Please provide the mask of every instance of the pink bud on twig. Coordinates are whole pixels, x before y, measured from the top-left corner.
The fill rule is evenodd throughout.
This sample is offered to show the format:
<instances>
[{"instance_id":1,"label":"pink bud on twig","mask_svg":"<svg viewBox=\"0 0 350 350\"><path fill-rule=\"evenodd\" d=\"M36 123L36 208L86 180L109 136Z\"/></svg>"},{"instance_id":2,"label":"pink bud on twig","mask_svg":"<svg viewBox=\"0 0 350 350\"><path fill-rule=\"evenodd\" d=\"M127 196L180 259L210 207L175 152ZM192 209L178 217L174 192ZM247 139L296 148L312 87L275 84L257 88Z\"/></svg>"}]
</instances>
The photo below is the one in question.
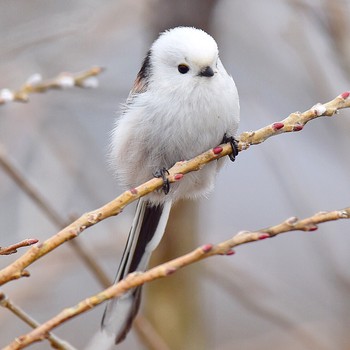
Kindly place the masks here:
<instances>
[{"instance_id":1,"label":"pink bud on twig","mask_svg":"<svg viewBox=\"0 0 350 350\"><path fill-rule=\"evenodd\" d=\"M182 179L184 175L179 173L177 174L175 174L174 178L177 182L178 181Z\"/></svg>"},{"instance_id":2,"label":"pink bud on twig","mask_svg":"<svg viewBox=\"0 0 350 350\"><path fill-rule=\"evenodd\" d=\"M204 253L208 253L213 249L213 245L211 244L206 244L202 246L202 249Z\"/></svg>"},{"instance_id":3,"label":"pink bud on twig","mask_svg":"<svg viewBox=\"0 0 350 350\"><path fill-rule=\"evenodd\" d=\"M267 233L261 233L259 236L259 240L261 240L266 239L272 237Z\"/></svg>"},{"instance_id":4,"label":"pink bud on twig","mask_svg":"<svg viewBox=\"0 0 350 350\"><path fill-rule=\"evenodd\" d=\"M233 249L229 249L225 254L225 255L230 256L235 254L235 251Z\"/></svg>"},{"instance_id":5,"label":"pink bud on twig","mask_svg":"<svg viewBox=\"0 0 350 350\"><path fill-rule=\"evenodd\" d=\"M301 131L303 129L303 125L299 124L296 124L295 126L294 124L293 131Z\"/></svg>"},{"instance_id":6,"label":"pink bud on twig","mask_svg":"<svg viewBox=\"0 0 350 350\"><path fill-rule=\"evenodd\" d=\"M317 230L318 228L318 226L316 225L311 225L307 227L307 231L312 232Z\"/></svg>"},{"instance_id":7,"label":"pink bud on twig","mask_svg":"<svg viewBox=\"0 0 350 350\"><path fill-rule=\"evenodd\" d=\"M40 241L37 239L27 239L26 242L28 245L32 245L37 243L38 242Z\"/></svg>"},{"instance_id":8,"label":"pink bud on twig","mask_svg":"<svg viewBox=\"0 0 350 350\"><path fill-rule=\"evenodd\" d=\"M136 195L138 192L136 188L132 188L131 190L130 188L130 192L134 195Z\"/></svg>"},{"instance_id":9,"label":"pink bud on twig","mask_svg":"<svg viewBox=\"0 0 350 350\"><path fill-rule=\"evenodd\" d=\"M168 276L176 272L177 269L174 267L168 267L166 270L166 275Z\"/></svg>"},{"instance_id":10,"label":"pink bud on twig","mask_svg":"<svg viewBox=\"0 0 350 350\"><path fill-rule=\"evenodd\" d=\"M340 95L343 99L347 99L350 95L350 91L347 91L345 92Z\"/></svg>"},{"instance_id":11,"label":"pink bud on twig","mask_svg":"<svg viewBox=\"0 0 350 350\"><path fill-rule=\"evenodd\" d=\"M279 130L283 128L284 127L284 123L280 122L277 122L272 124L272 128L275 130Z\"/></svg>"},{"instance_id":12,"label":"pink bud on twig","mask_svg":"<svg viewBox=\"0 0 350 350\"><path fill-rule=\"evenodd\" d=\"M213 149L213 153L216 154L220 154L223 150L223 148L219 146L218 146L214 148Z\"/></svg>"}]
</instances>

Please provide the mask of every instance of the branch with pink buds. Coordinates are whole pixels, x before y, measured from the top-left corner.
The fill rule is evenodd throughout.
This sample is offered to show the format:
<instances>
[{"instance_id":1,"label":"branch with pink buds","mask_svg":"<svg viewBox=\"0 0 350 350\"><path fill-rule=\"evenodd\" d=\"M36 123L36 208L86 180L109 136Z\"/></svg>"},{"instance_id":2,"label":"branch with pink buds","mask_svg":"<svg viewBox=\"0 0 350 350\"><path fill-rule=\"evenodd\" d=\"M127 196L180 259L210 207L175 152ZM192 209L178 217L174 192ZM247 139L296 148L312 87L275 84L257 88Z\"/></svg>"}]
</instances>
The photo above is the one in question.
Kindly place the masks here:
<instances>
[{"instance_id":1,"label":"branch with pink buds","mask_svg":"<svg viewBox=\"0 0 350 350\"><path fill-rule=\"evenodd\" d=\"M286 232L295 231L312 231L316 230L318 224L330 221L350 218L350 206L344 209L328 212L321 212L302 220L292 217L277 225L254 232L246 231L239 232L231 238L215 245L211 244L206 244L198 248L187 254L155 267L145 272L137 272L129 274L125 279L97 294L82 301L78 304L70 308L66 308L57 315L32 331L19 337L3 350L10 350L21 349L37 341L42 340L50 334L49 332L64 322L95 307L105 301L109 299L117 297L130 290L145 283L171 275L184 267L215 255L230 255L234 254L233 248L240 245L273 237Z\"/></svg>"},{"instance_id":2,"label":"branch with pink buds","mask_svg":"<svg viewBox=\"0 0 350 350\"><path fill-rule=\"evenodd\" d=\"M185 255L143 273L133 273L121 282L90 298L86 299L73 308L66 309L54 318L13 342L5 349L19 349L42 339L47 336L49 331L67 320L90 309L106 300L117 296L134 287L159 278L165 277L175 272L180 268L214 255L229 255L234 254L233 248L239 245L268 238L286 232L295 230L312 231L317 229L317 224L327 221L350 217L350 207L339 211L317 214L312 217L302 220L291 218L280 224L257 232L240 232L231 239L216 245L207 244ZM119 214L126 205L151 192L162 187L163 179L154 178L149 181L135 188L125 192L111 202L96 210L85 214L61 231L44 242L36 245L31 248L21 257L0 272L0 284L25 276L29 276L29 272L25 268L66 241L74 238L87 228L108 217ZM349 92L345 92L326 104L317 104L309 110L303 113L294 113L282 121L272 124L253 132L246 132L241 134L238 139L238 145L239 151L248 149L250 145L259 144L272 136L285 132L300 131L307 122L321 116L333 116L341 109L350 107ZM232 148L230 144L222 144L190 160L176 163L169 171L168 180L172 182L180 181L187 172L199 170L207 163L232 153Z\"/></svg>"},{"instance_id":3,"label":"branch with pink buds","mask_svg":"<svg viewBox=\"0 0 350 350\"><path fill-rule=\"evenodd\" d=\"M280 122L277 122L256 131L242 133L239 138L240 142L240 150L246 149L251 145L255 145L260 143L272 136L287 132L301 131L308 122L316 118L323 116L331 117L338 113L340 109L349 108L350 106L350 91L346 91L331 101L323 104L319 103L315 105L303 113L297 112L291 114L286 118Z\"/></svg>"},{"instance_id":4,"label":"branch with pink buds","mask_svg":"<svg viewBox=\"0 0 350 350\"><path fill-rule=\"evenodd\" d=\"M25 269L35 261L55 249L63 243L76 237L86 229L109 217L117 215L129 204L153 191L157 190L163 186L163 179L159 178L154 178L135 188L126 191L110 202L98 209L84 214L79 218L56 234L45 241L32 247L18 259L0 271L0 286L9 281L30 275ZM303 113L293 113L289 116L280 122L274 123L256 131L248 132L243 132L238 139L238 147L239 151L248 149L250 145L259 144L272 136L287 132L300 131L306 123L316 118L323 116L333 116L341 109L350 108L350 92L345 92L328 103L322 104L318 104ZM206 164L210 162L232 153L232 146L228 143L213 148L190 160L178 162L169 170L168 180L172 183L177 181L181 181L184 175L190 172L199 170Z\"/></svg>"},{"instance_id":5,"label":"branch with pink buds","mask_svg":"<svg viewBox=\"0 0 350 350\"><path fill-rule=\"evenodd\" d=\"M98 81L96 77L98 75L104 70L100 67L93 67L85 71L77 73L70 73L66 72L60 73L57 77L50 79L44 81L40 74L34 74L27 79L26 83L21 86L18 90L11 90L6 88L0 89L0 105L10 102L29 102L29 95L35 93L42 93L52 89L61 89L75 87L90 88L94 88L98 86Z\"/></svg>"}]
</instances>

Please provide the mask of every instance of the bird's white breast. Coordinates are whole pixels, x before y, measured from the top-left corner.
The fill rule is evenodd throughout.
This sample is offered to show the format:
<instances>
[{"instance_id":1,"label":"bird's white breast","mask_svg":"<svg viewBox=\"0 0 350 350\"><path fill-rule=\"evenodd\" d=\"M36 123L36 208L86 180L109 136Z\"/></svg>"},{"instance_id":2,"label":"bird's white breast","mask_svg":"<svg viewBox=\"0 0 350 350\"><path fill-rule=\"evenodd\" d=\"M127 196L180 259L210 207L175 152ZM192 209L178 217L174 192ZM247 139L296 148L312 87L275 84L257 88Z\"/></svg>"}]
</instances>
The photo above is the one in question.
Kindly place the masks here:
<instances>
[{"instance_id":1,"label":"bird's white breast","mask_svg":"<svg viewBox=\"0 0 350 350\"><path fill-rule=\"evenodd\" d=\"M225 133L232 136L236 134L239 118L239 107L237 90L233 81L224 70L217 72L213 78L200 77L191 84L173 86L170 80L167 86L150 85L147 91L136 97L117 123L113 136L112 160L117 176L124 187L129 188L135 187L150 179L155 171L163 167L168 168L178 161L189 159L221 143ZM179 183L171 185L171 192L167 197L193 197L207 192L211 189L216 172L217 162L213 162L200 171L187 175ZM155 194L154 200L161 200L163 194Z\"/></svg>"}]
</instances>

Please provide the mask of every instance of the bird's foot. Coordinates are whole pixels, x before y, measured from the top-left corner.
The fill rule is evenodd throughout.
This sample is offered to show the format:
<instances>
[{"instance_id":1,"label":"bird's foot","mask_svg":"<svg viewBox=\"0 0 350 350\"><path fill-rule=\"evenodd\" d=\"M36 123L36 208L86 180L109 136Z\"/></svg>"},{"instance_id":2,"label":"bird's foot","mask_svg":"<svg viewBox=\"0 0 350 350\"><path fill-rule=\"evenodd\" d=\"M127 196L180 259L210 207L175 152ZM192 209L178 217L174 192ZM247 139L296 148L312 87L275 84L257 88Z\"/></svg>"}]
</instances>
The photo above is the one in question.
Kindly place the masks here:
<instances>
[{"instance_id":1,"label":"bird's foot","mask_svg":"<svg viewBox=\"0 0 350 350\"><path fill-rule=\"evenodd\" d=\"M163 179L163 184L162 189L165 195L169 193L170 188L170 184L169 180L168 180L166 175L169 175L169 171L165 168L164 167L160 169L159 169L153 173L154 177L161 178Z\"/></svg>"},{"instance_id":2,"label":"bird's foot","mask_svg":"<svg viewBox=\"0 0 350 350\"><path fill-rule=\"evenodd\" d=\"M236 139L232 136L227 136L227 135L225 132L222 143L228 143L228 141L231 145L232 149L233 152L230 154L229 155L230 160L233 162L235 161L236 157L237 156L239 151L238 147L238 143Z\"/></svg>"}]
</instances>

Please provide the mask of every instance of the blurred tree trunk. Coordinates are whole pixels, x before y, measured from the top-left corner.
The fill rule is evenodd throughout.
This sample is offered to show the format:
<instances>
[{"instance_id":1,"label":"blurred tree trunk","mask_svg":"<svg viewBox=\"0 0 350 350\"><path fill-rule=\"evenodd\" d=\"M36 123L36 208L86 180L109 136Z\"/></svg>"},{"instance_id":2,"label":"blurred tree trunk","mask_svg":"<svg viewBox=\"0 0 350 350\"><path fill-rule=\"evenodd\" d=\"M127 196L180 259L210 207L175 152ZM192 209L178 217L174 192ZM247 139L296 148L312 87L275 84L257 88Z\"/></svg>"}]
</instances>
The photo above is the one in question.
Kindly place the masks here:
<instances>
[{"instance_id":1,"label":"blurred tree trunk","mask_svg":"<svg viewBox=\"0 0 350 350\"><path fill-rule=\"evenodd\" d=\"M155 36L161 31L178 26L193 26L204 30L210 32L210 23L213 11L217 3L217 0L178 0L176 1L166 0L155 1L153 6L150 9L150 18Z\"/></svg>"},{"instance_id":2,"label":"blurred tree trunk","mask_svg":"<svg viewBox=\"0 0 350 350\"><path fill-rule=\"evenodd\" d=\"M201 297L199 284L200 280L199 267L195 266L189 269L185 269L167 279L163 279L147 285L146 300L144 304L147 317L155 327L171 349L205 349L205 334L204 325L201 321ZM152 258L152 265L158 264L176 257L194 248L198 244L196 239L197 233L198 205L191 201L184 201L177 204L172 210L165 235L161 244Z\"/></svg>"},{"instance_id":3,"label":"blurred tree trunk","mask_svg":"<svg viewBox=\"0 0 350 350\"><path fill-rule=\"evenodd\" d=\"M350 29L350 24L348 18L348 11L344 10L345 5L350 9L350 6L343 0L327 0L325 3L325 12L327 15L327 22L330 34L333 40L340 62L343 66L349 78L350 76L350 42L348 34Z\"/></svg>"},{"instance_id":4,"label":"blurred tree trunk","mask_svg":"<svg viewBox=\"0 0 350 350\"><path fill-rule=\"evenodd\" d=\"M148 285L144 304L146 315L160 334L172 349L204 349L206 341L206 332L204 328L204 322L201 322L201 299L199 281L198 267L193 267L182 271L169 278L158 281ZM150 16L151 30L156 38L161 31L178 26L193 26L210 32L210 23L217 0L180 0L176 1L164 0L155 2L149 9ZM153 257L152 264L158 264L178 256L198 246L197 236L198 202L192 201L182 201L172 209L165 236Z\"/></svg>"}]
</instances>

